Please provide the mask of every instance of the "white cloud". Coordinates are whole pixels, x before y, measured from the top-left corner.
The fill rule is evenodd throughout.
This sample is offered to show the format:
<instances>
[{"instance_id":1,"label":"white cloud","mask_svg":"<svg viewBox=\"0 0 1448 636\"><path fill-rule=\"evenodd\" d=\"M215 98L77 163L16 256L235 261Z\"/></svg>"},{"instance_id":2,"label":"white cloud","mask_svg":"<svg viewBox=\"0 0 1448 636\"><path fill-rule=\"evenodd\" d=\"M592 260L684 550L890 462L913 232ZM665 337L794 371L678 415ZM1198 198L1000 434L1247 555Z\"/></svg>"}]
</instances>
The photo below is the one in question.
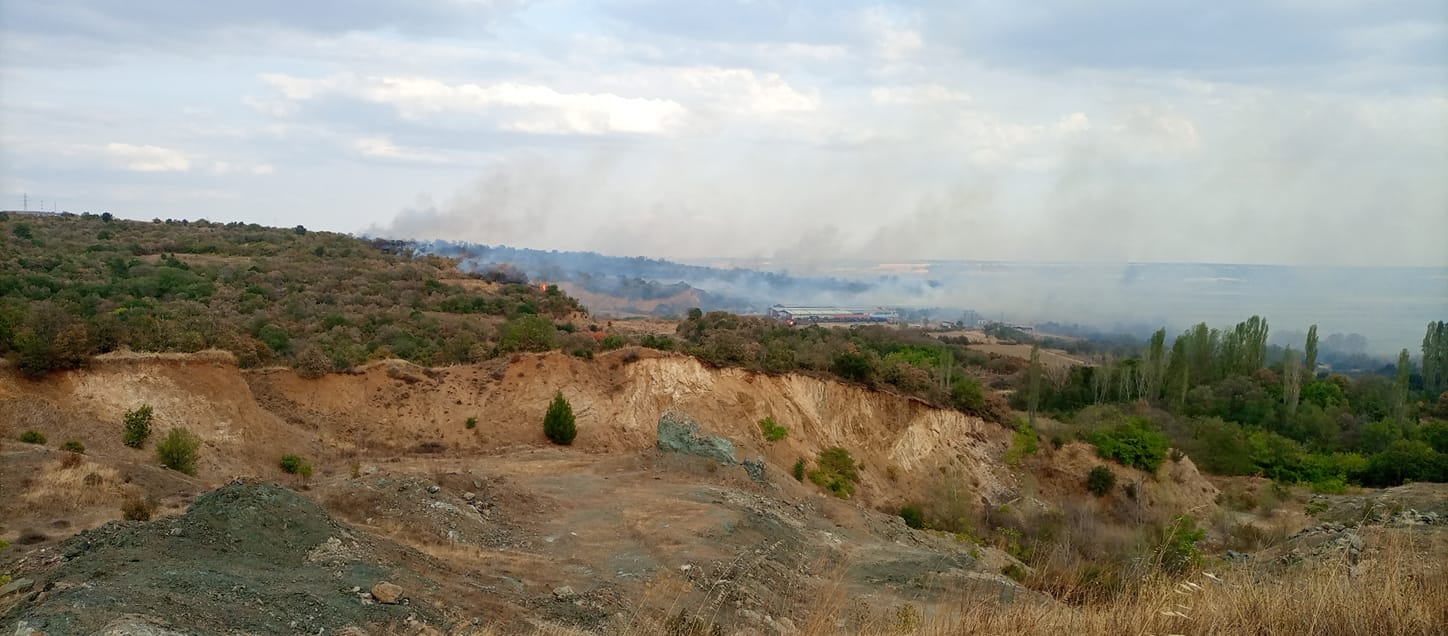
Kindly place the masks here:
<instances>
[{"instance_id":1,"label":"white cloud","mask_svg":"<svg viewBox=\"0 0 1448 636\"><path fill-rule=\"evenodd\" d=\"M193 161L182 151L151 145L136 145L112 142L105 147L106 154L129 170L137 172L184 172L190 170Z\"/></svg>"},{"instance_id":2,"label":"white cloud","mask_svg":"<svg viewBox=\"0 0 1448 636\"><path fill-rule=\"evenodd\" d=\"M613 133L664 134L679 127L688 111L673 100L625 97L609 93L561 92L545 85L507 82L487 85L446 83L436 79L416 76L394 77L366 77L346 74L317 79L298 78L282 74L265 74L261 79L279 90L287 100L307 101L329 96L340 96L393 107L402 118L416 121L435 114L466 114L493 117L501 129L537 133L595 135Z\"/></svg>"},{"instance_id":3,"label":"white cloud","mask_svg":"<svg viewBox=\"0 0 1448 636\"><path fill-rule=\"evenodd\" d=\"M767 114L814 111L820 109L820 98L816 95L806 95L795 90L776 73L757 74L747 69L707 67L681 69L674 71L674 75L686 86L696 92L698 96L707 98L733 112L740 114Z\"/></svg>"},{"instance_id":4,"label":"white cloud","mask_svg":"<svg viewBox=\"0 0 1448 636\"><path fill-rule=\"evenodd\" d=\"M873 40L874 49L879 56L889 62L899 62L911 57L925 46L924 38L915 28L901 24L901 20L879 7L864 12L863 16L864 28Z\"/></svg>"},{"instance_id":5,"label":"white cloud","mask_svg":"<svg viewBox=\"0 0 1448 636\"><path fill-rule=\"evenodd\" d=\"M881 104L898 104L913 105L936 104L959 104L972 102L972 98L969 94L949 88L939 84L922 84L905 86L883 86L874 88L870 92L870 97L873 102Z\"/></svg>"},{"instance_id":6,"label":"white cloud","mask_svg":"<svg viewBox=\"0 0 1448 636\"><path fill-rule=\"evenodd\" d=\"M372 158L407 161L432 162L441 161L441 157L433 154L400 148L387 138L381 137L366 137L353 141L353 149L362 156Z\"/></svg>"}]
</instances>

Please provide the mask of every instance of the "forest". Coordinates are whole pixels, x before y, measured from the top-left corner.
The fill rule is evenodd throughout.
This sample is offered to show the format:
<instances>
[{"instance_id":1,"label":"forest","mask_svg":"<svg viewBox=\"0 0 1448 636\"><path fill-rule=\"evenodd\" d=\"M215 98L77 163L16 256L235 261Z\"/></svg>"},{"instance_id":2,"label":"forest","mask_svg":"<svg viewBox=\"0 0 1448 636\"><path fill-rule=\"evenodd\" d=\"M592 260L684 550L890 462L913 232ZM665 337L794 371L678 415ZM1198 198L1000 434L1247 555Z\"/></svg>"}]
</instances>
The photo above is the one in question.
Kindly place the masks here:
<instances>
[{"instance_id":1,"label":"forest","mask_svg":"<svg viewBox=\"0 0 1448 636\"><path fill-rule=\"evenodd\" d=\"M1448 333L1442 320L1427 325L1417 366L1407 348L1400 352L1397 363L1379 373L1345 375L1320 364L1317 326L1310 327L1300 349L1290 346L1269 358L1267 321L1256 316L1221 331L1201 323L1174 338L1169 348L1165 329L1156 332L1138 353L1106 365L1074 367L1033 381L1019 376L1013 406L1046 412L1072 424L1074 433L1089 437L1105 427L1127 423L1163 436L1208 472L1229 475L1261 474L1280 481L1309 483L1320 492L1340 491L1349 484L1381 486L1413 481L1448 481Z\"/></svg>"}]
</instances>

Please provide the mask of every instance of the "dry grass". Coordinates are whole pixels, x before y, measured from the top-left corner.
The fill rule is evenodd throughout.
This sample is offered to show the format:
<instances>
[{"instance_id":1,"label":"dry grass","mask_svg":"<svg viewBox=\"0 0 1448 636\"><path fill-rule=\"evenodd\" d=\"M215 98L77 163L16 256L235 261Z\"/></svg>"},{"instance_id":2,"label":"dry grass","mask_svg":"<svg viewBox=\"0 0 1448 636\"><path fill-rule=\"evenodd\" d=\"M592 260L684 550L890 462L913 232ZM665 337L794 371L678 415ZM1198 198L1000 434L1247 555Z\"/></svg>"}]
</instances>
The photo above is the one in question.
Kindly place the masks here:
<instances>
[{"instance_id":1,"label":"dry grass","mask_svg":"<svg viewBox=\"0 0 1448 636\"><path fill-rule=\"evenodd\" d=\"M122 493L122 481L117 470L86 460L77 462L68 457L63 459L46 463L37 473L21 497L24 509L32 511L63 511L113 506ZM67 456L82 457L67 452Z\"/></svg>"},{"instance_id":2,"label":"dry grass","mask_svg":"<svg viewBox=\"0 0 1448 636\"><path fill-rule=\"evenodd\" d=\"M1219 574L1203 571L1179 580L1156 575L1129 585L1124 592L1108 600L1076 606L1055 602L1020 601L1003 605L995 598L972 598L950 608L939 608L924 615L913 608L901 608L846 632L860 636L948 636L1010 634L1168 634L1197 635L1286 634L1378 635L1383 634L1421 635L1442 634L1448 622L1448 574L1442 564L1413 548L1404 533L1383 533L1388 536L1354 569L1344 560L1331 560L1284 572L1274 572L1266 568L1248 568ZM839 635L836 618L846 615L853 603L838 584L819 590L818 603L799 624L802 636ZM619 634L669 634L655 622L635 622ZM542 628L534 634L567 635L578 633L565 628ZM492 629L476 633L482 635L508 633Z\"/></svg>"}]
</instances>

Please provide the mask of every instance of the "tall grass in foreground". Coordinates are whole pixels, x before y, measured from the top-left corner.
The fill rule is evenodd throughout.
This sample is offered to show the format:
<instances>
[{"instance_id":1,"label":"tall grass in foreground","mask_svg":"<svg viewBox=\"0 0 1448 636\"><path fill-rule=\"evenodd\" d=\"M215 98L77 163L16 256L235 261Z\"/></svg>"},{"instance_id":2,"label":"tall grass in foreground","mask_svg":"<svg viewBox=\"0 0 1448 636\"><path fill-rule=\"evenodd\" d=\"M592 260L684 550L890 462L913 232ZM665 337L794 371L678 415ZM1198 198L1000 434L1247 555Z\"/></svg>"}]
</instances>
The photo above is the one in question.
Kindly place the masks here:
<instances>
[{"instance_id":1,"label":"tall grass in foreground","mask_svg":"<svg viewBox=\"0 0 1448 636\"><path fill-rule=\"evenodd\" d=\"M953 607L940 605L921 616L918 612L884 612L876 621L843 632L861 636L1009 634L1126 634L1238 635L1246 634L1415 635L1443 634L1448 627L1448 572L1440 559L1413 549L1404 534L1392 532L1378 550L1366 554L1355 569L1344 559L1323 561L1273 574L1268 568L1245 568L1224 573L1201 571L1177 579L1157 574L1130 585L1113 598L1080 605L1021 599L1003 606L996 598L971 598ZM841 633L834 618L845 615L855 602L840 592L841 585L828 585L820 593L820 605L796 621L803 636L823 636ZM733 632L733 629L676 632L635 622L607 633L690 635ZM565 629L543 629L534 633L564 635L578 633ZM501 634L507 631L491 630L481 634Z\"/></svg>"}]
</instances>

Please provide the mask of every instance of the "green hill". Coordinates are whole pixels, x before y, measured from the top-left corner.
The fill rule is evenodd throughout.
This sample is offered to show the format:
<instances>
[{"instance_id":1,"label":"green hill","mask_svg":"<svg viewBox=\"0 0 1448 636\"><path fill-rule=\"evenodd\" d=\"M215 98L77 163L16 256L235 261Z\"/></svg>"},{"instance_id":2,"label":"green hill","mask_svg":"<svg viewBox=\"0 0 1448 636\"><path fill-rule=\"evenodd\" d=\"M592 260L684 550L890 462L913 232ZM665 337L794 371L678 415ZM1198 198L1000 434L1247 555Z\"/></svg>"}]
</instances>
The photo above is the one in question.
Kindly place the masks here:
<instances>
[{"instance_id":1,"label":"green hill","mask_svg":"<svg viewBox=\"0 0 1448 636\"><path fill-rule=\"evenodd\" d=\"M0 217L0 352L31 376L84 365L91 356L121 348L155 352L190 352L215 347L233 352L243 366L288 365L313 373L350 368L371 358L396 357L427 365L473 362L516 349L548 349L558 345L554 322L585 311L578 303L555 288L539 289L507 276L463 274L449 258L417 257L401 245L297 228L279 229L250 224L179 220L136 222L91 215L32 216L11 214Z\"/></svg>"}]
</instances>

